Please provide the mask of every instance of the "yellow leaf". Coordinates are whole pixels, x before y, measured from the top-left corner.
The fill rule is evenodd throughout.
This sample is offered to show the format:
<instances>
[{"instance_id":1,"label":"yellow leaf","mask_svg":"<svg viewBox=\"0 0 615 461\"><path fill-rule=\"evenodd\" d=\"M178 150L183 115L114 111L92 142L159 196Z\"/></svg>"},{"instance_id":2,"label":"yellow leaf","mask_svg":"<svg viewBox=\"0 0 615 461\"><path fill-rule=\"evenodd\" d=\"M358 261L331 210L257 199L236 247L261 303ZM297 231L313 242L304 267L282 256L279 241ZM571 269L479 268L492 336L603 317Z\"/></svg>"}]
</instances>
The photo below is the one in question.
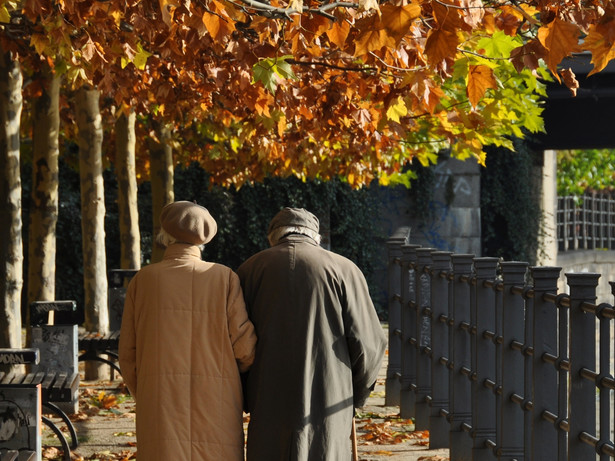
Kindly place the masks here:
<instances>
[{"instance_id":1,"label":"yellow leaf","mask_svg":"<svg viewBox=\"0 0 615 461\"><path fill-rule=\"evenodd\" d=\"M391 104L387 110L387 115L388 119L400 123L400 118L404 116L408 113L407 107L402 97L400 95L394 104Z\"/></svg>"},{"instance_id":2,"label":"yellow leaf","mask_svg":"<svg viewBox=\"0 0 615 461\"><path fill-rule=\"evenodd\" d=\"M492 69L484 65L469 66L467 89L467 93L472 107L476 107L478 103L485 93L488 88L496 88L497 84Z\"/></svg>"},{"instance_id":3,"label":"yellow leaf","mask_svg":"<svg viewBox=\"0 0 615 461\"><path fill-rule=\"evenodd\" d=\"M137 52L134 57L133 59L133 63L137 69L142 70L144 69L147 61L147 58L152 55L152 54L143 49L143 48L140 43L138 44L137 45Z\"/></svg>"},{"instance_id":4,"label":"yellow leaf","mask_svg":"<svg viewBox=\"0 0 615 461\"><path fill-rule=\"evenodd\" d=\"M10 23L10 14L7 9L5 5L3 4L0 8L0 22L3 23Z\"/></svg>"}]
</instances>

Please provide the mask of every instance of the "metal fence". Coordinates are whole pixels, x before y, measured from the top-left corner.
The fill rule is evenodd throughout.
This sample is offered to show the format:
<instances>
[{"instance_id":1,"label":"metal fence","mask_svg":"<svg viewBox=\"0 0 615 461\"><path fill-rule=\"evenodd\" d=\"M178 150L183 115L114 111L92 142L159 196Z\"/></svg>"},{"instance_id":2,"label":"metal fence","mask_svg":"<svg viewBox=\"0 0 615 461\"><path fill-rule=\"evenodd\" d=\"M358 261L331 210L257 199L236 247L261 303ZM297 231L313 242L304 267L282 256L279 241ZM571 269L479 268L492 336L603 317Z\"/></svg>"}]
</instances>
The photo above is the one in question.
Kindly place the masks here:
<instances>
[{"instance_id":1,"label":"metal fence","mask_svg":"<svg viewBox=\"0 0 615 461\"><path fill-rule=\"evenodd\" d=\"M563 251L583 249L615 249L615 196L611 193L594 193L587 193L582 196L564 196L558 197L557 223L557 234L559 250Z\"/></svg>"},{"instance_id":2,"label":"metal fence","mask_svg":"<svg viewBox=\"0 0 615 461\"><path fill-rule=\"evenodd\" d=\"M561 461L607 460L615 457L613 438L613 349L612 325L615 311L612 304L595 304L599 273L565 273L570 294L556 294L561 269L557 267L530 267L524 262L503 262L498 259L440 251L406 243L404 228L388 240L389 260L389 359L386 388L388 404L399 404L402 418L414 418L416 429L430 431L430 448L450 448L450 460L506 460ZM615 295L615 282L610 283Z\"/></svg>"}]
</instances>

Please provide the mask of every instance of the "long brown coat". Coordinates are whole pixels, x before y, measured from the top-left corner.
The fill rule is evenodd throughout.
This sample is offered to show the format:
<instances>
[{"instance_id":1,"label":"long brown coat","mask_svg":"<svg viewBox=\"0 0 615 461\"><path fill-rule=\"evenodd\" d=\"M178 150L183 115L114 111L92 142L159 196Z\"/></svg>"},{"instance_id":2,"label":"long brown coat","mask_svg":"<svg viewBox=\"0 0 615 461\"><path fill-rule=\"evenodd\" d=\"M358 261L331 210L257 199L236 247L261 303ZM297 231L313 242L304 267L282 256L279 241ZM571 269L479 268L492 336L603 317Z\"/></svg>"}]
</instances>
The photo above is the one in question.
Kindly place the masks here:
<instances>
[{"instance_id":1,"label":"long brown coat","mask_svg":"<svg viewBox=\"0 0 615 461\"><path fill-rule=\"evenodd\" d=\"M137 403L137 438L139 459L150 461L164 461L243 460L244 446L242 403L243 399L239 372L249 368L253 361L256 339L253 326L248 319L238 277L232 270L222 265L202 261L199 246L172 243L166 250L163 261L145 267L138 272L128 286L120 337L119 356L123 378Z\"/></svg>"},{"instance_id":2,"label":"long brown coat","mask_svg":"<svg viewBox=\"0 0 615 461\"><path fill-rule=\"evenodd\" d=\"M254 363L249 373L247 393L250 415L247 452L247 461L346 461L351 459L351 433L353 408L364 404L377 377L385 351L386 339L372 303L364 276L356 265L346 258L321 248L310 238L302 235L292 235L282 239L278 244L251 257L238 269L250 318L253 322L259 339Z\"/></svg>"}]
</instances>

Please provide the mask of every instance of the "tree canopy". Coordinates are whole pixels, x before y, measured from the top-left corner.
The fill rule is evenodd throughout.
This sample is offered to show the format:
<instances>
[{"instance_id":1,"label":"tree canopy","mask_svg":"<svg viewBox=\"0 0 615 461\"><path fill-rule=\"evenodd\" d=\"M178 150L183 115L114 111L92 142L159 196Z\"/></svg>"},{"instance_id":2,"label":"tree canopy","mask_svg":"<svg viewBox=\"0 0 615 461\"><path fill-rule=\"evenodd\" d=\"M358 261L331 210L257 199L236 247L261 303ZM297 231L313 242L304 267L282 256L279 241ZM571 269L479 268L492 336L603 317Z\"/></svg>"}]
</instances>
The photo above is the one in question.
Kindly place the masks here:
<instances>
[{"instance_id":1,"label":"tree canopy","mask_svg":"<svg viewBox=\"0 0 615 461\"><path fill-rule=\"evenodd\" d=\"M553 78L574 90L578 85L571 70L558 68L563 59L577 52L590 52L595 73L603 69L615 55L615 7L608 1L591 1L371 0L345 1L313 0L161 0L152 3L135 0L0 0L1 46L17 55L25 72L33 75L43 64L64 75L72 89L86 84L98 88L104 96L103 106L111 116L134 109L141 118L142 135L156 136L145 121L156 118L174 126L176 148L184 162L198 160L218 184L238 184L270 175L331 178L338 175L357 187L378 177L382 183L403 179L404 167L416 157L424 164L435 161L437 152L448 148L456 158L474 157L484 165L486 145L513 147L511 138L543 130L540 99L545 96L545 79ZM32 80L26 91L34 97L42 83ZM70 138L70 125L64 129ZM140 165L147 171L146 159Z\"/></svg>"}]
</instances>

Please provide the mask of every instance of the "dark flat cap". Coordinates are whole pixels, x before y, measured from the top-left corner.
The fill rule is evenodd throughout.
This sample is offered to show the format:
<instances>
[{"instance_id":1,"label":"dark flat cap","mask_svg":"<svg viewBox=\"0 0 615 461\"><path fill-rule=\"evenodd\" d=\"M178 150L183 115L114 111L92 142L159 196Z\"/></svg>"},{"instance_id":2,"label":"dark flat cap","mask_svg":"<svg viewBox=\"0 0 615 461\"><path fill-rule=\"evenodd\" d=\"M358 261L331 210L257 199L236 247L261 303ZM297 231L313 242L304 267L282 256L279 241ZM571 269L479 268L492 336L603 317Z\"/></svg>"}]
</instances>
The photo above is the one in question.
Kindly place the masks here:
<instances>
[{"instance_id":1,"label":"dark flat cap","mask_svg":"<svg viewBox=\"0 0 615 461\"><path fill-rule=\"evenodd\" d=\"M209 242L215 235L217 231L217 223L207 209L195 203L187 201L178 201L169 204L162 208L160 217L160 221L162 228L179 242L188 243L196 245L205 244Z\"/></svg>"},{"instance_id":2,"label":"dark flat cap","mask_svg":"<svg viewBox=\"0 0 615 461\"><path fill-rule=\"evenodd\" d=\"M276 214L270 223L268 233L270 233L277 228L282 227L303 227L311 230L318 234L319 230L319 220L314 214L302 208L294 208L286 207Z\"/></svg>"}]
</instances>

